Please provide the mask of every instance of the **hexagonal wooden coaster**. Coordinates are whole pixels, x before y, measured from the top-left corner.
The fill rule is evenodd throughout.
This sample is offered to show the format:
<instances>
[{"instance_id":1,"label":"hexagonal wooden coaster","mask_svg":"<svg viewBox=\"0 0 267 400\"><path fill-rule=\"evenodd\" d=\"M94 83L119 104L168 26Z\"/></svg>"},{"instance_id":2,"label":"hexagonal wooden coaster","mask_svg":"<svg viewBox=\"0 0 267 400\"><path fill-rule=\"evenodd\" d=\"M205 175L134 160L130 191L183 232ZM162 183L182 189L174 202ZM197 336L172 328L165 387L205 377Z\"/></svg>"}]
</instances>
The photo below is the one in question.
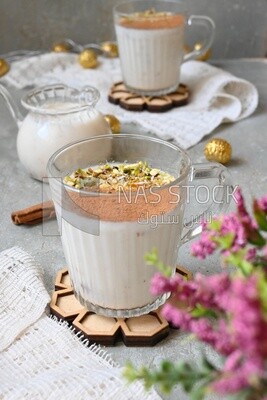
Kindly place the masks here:
<instances>
[{"instance_id":1,"label":"hexagonal wooden coaster","mask_svg":"<svg viewBox=\"0 0 267 400\"><path fill-rule=\"evenodd\" d=\"M59 271L56 277L55 284L56 291L53 293L50 305L50 310L52 314L71 323L76 330L82 332L84 336L91 341L110 346L115 344L120 337L126 346L153 346L168 335L169 331L169 324L160 314L160 309L138 317L126 318L114 318L101 316L89 311L81 305L75 297L69 277L68 271L66 268ZM192 277L192 273L182 266L177 266L176 271L190 281ZM179 302L180 307L185 308L188 306Z\"/></svg>"},{"instance_id":2,"label":"hexagonal wooden coaster","mask_svg":"<svg viewBox=\"0 0 267 400\"><path fill-rule=\"evenodd\" d=\"M110 102L130 111L141 111L145 110L151 112L164 112L176 107L182 106L188 104L189 94L189 90L187 86L181 83L177 89L177 90L167 95L157 96L143 96L130 92L125 86L123 82L117 82L112 86L108 95L108 99Z\"/></svg>"},{"instance_id":3,"label":"hexagonal wooden coaster","mask_svg":"<svg viewBox=\"0 0 267 400\"><path fill-rule=\"evenodd\" d=\"M180 265L177 265L176 268L176 273L181 275L187 280L192 280L193 276L192 272L186 268Z\"/></svg>"},{"instance_id":4,"label":"hexagonal wooden coaster","mask_svg":"<svg viewBox=\"0 0 267 400\"><path fill-rule=\"evenodd\" d=\"M85 337L91 341L95 341L99 344L107 345L111 346L114 345L117 339L120 334L120 330L121 324L118 319L110 317L101 316L86 310L79 314L72 323L76 330L81 331Z\"/></svg>"},{"instance_id":5,"label":"hexagonal wooden coaster","mask_svg":"<svg viewBox=\"0 0 267 400\"><path fill-rule=\"evenodd\" d=\"M169 332L169 325L167 321L161 316L159 312L155 311L138 317L126 318L121 321L121 328L122 332L123 340L126 346L153 346L167 336Z\"/></svg>"},{"instance_id":6,"label":"hexagonal wooden coaster","mask_svg":"<svg viewBox=\"0 0 267 400\"><path fill-rule=\"evenodd\" d=\"M72 289L61 289L63 290L58 290L53 293L50 304L50 312L54 315L61 319L63 319L71 323L79 314L85 310L84 306L82 306L76 298Z\"/></svg>"},{"instance_id":7,"label":"hexagonal wooden coaster","mask_svg":"<svg viewBox=\"0 0 267 400\"><path fill-rule=\"evenodd\" d=\"M67 267L63 269L61 269L57 274L55 282L55 290L58 290L71 288L71 284L69 275Z\"/></svg>"}]
</instances>

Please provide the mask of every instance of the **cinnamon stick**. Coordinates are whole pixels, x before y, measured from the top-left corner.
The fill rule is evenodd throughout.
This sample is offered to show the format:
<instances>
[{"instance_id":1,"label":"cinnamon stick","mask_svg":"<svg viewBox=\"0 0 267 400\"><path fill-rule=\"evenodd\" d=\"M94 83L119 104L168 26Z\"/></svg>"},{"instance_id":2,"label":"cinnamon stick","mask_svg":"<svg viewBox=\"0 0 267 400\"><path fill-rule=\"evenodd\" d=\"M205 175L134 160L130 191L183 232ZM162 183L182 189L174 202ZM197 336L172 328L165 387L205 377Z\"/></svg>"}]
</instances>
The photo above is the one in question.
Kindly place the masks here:
<instances>
[{"instance_id":1,"label":"cinnamon stick","mask_svg":"<svg viewBox=\"0 0 267 400\"><path fill-rule=\"evenodd\" d=\"M28 225L33 225L49 220L54 219L56 216L54 206L52 200L51 200L31 206L24 209L12 212L11 217L12 220L15 225L19 225L23 224Z\"/></svg>"}]
</instances>

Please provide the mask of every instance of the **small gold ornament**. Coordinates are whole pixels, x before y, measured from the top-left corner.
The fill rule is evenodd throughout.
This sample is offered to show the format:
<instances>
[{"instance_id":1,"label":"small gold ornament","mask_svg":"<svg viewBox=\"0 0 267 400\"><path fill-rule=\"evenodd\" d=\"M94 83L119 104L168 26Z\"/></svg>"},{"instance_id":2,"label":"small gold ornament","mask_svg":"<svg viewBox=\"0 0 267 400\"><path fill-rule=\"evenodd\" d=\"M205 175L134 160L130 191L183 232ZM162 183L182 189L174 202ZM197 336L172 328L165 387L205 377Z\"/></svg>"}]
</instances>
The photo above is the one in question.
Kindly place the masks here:
<instances>
[{"instance_id":1,"label":"small gold ornament","mask_svg":"<svg viewBox=\"0 0 267 400\"><path fill-rule=\"evenodd\" d=\"M118 118L113 115L109 114L105 114L107 115L104 115L105 120L107 121L113 134L118 134L120 132L121 128L121 124Z\"/></svg>"},{"instance_id":2,"label":"small gold ornament","mask_svg":"<svg viewBox=\"0 0 267 400\"><path fill-rule=\"evenodd\" d=\"M52 48L52 51L57 52L69 52L71 48L70 44L66 42L58 42L60 43L55 43Z\"/></svg>"},{"instance_id":3,"label":"small gold ornament","mask_svg":"<svg viewBox=\"0 0 267 400\"><path fill-rule=\"evenodd\" d=\"M218 162L224 164L228 163L231 160L232 150L230 143L223 139L217 138L210 140L206 145L204 151L205 157L206 155L207 160L212 161Z\"/></svg>"},{"instance_id":4,"label":"small gold ornament","mask_svg":"<svg viewBox=\"0 0 267 400\"><path fill-rule=\"evenodd\" d=\"M10 68L8 63L4 59L0 59L0 77L4 76L9 70Z\"/></svg>"},{"instance_id":5,"label":"small gold ornament","mask_svg":"<svg viewBox=\"0 0 267 400\"><path fill-rule=\"evenodd\" d=\"M97 67L98 64L97 57L96 53L91 49L84 49L79 55L79 62L82 67L87 68L93 68Z\"/></svg>"},{"instance_id":6,"label":"small gold ornament","mask_svg":"<svg viewBox=\"0 0 267 400\"><path fill-rule=\"evenodd\" d=\"M118 47L116 43L108 41L101 43L101 49L107 57L113 58L118 57L119 53L118 52Z\"/></svg>"},{"instance_id":7,"label":"small gold ornament","mask_svg":"<svg viewBox=\"0 0 267 400\"><path fill-rule=\"evenodd\" d=\"M197 57L197 60L202 61L206 61L211 58L212 52L211 48L209 49L203 54ZM200 51L202 49L203 45L201 42L196 42L194 46L194 50Z\"/></svg>"},{"instance_id":8,"label":"small gold ornament","mask_svg":"<svg viewBox=\"0 0 267 400\"><path fill-rule=\"evenodd\" d=\"M184 45L184 53L187 54L191 52L192 50L189 45L185 44Z\"/></svg>"}]
</instances>

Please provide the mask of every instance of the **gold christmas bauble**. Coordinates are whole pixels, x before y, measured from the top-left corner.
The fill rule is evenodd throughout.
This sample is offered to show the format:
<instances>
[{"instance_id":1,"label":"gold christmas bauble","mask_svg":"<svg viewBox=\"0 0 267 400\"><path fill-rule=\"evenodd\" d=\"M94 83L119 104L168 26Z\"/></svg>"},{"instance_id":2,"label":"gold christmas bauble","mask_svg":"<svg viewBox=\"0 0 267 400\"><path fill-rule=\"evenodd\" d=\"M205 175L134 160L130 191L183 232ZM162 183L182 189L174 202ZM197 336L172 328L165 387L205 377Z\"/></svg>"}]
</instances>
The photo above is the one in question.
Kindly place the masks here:
<instances>
[{"instance_id":1,"label":"gold christmas bauble","mask_svg":"<svg viewBox=\"0 0 267 400\"><path fill-rule=\"evenodd\" d=\"M197 60L202 61L206 61L211 58L212 54L212 50L210 49L208 49L205 53L197 57ZM194 49L199 51L200 50L202 49L203 45L201 42L197 42L196 44L195 42Z\"/></svg>"},{"instance_id":2,"label":"gold christmas bauble","mask_svg":"<svg viewBox=\"0 0 267 400\"><path fill-rule=\"evenodd\" d=\"M105 42L101 43L101 49L105 54L108 57L113 58L118 57L119 53L118 52L118 47L116 43L107 41L108 42Z\"/></svg>"},{"instance_id":3,"label":"gold christmas bauble","mask_svg":"<svg viewBox=\"0 0 267 400\"><path fill-rule=\"evenodd\" d=\"M191 52L192 50L189 45L185 44L184 45L184 53L186 54Z\"/></svg>"},{"instance_id":4,"label":"gold christmas bauble","mask_svg":"<svg viewBox=\"0 0 267 400\"><path fill-rule=\"evenodd\" d=\"M69 52L71 48L69 44L65 42L58 42L60 43L55 43L52 48L52 51L57 52Z\"/></svg>"},{"instance_id":5,"label":"gold christmas bauble","mask_svg":"<svg viewBox=\"0 0 267 400\"><path fill-rule=\"evenodd\" d=\"M0 59L0 77L4 76L9 70L10 68L8 62L3 59Z\"/></svg>"},{"instance_id":6,"label":"gold christmas bauble","mask_svg":"<svg viewBox=\"0 0 267 400\"><path fill-rule=\"evenodd\" d=\"M228 163L231 160L232 150L230 143L223 139L218 138L214 138L207 143L204 150L204 153L207 159L207 160L212 161L218 162L224 164Z\"/></svg>"},{"instance_id":7,"label":"gold christmas bauble","mask_svg":"<svg viewBox=\"0 0 267 400\"><path fill-rule=\"evenodd\" d=\"M97 57L96 53L91 49L84 49L79 55L79 62L82 67L87 68L93 68L97 67L98 64Z\"/></svg>"},{"instance_id":8,"label":"gold christmas bauble","mask_svg":"<svg viewBox=\"0 0 267 400\"><path fill-rule=\"evenodd\" d=\"M113 134L118 134L120 132L121 128L121 124L118 118L113 115L109 114L105 114L107 115L104 115L105 120L107 121Z\"/></svg>"}]
</instances>

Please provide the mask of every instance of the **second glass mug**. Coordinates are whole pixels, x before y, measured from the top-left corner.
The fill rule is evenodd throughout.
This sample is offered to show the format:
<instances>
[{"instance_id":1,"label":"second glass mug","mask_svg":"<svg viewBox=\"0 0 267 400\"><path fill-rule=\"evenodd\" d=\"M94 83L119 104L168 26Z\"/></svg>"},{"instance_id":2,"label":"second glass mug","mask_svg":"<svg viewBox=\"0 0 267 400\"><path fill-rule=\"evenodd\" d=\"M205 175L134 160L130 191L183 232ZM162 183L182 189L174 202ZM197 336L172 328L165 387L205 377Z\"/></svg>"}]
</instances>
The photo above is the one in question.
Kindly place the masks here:
<instances>
[{"instance_id":1,"label":"second glass mug","mask_svg":"<svg viewBox=\"0 0 267 400\"><path fill-rule=\"evenodd\" d=\"M144 255L156 247L160 259L175 271L179 246L200 232L200 226L191 227L185 226L184 211L187 199L187 189L195 179L215 183L219 189L217 198L217 213L224 212L227 207L226 198L230 184L229 174L224 166L214 163L192 165L189 157L186 152L175 145L162 140L146 136L127 134L103 135L70 144L56 152L50 159L48 165L49 182L60 228L64 253L75 293L80 302L90 310L103 315L113 317L129 317L141 315L156 309L168 299L166 294L156 297L150 293L150 282L156 270L153 266L146 265ZM77 189L63 184L63 178L78 168L86 168L108 163L135 163L143 160L150 166L164 171L174 176L175 180L168 185L132 191L105 193Z\"/></svg>"},{"instance_id":2,"label":"second glass mug","mask_svg":"<svg viewBox=\"0 0 267 400\"><path fill-rule=\"evenodd\" d=\"M118 44L123 80L128 90L143 95L161 95L169 93L177 89L180 82L180 67L183 62L201 55L205 53L210 47L214 38L215 25L212 19L206 16L202 16L192 15L189 17L184 3L178 1L144 0L135 0L118 4L114 9L114 20L116 33ZM197 25L206 29L207 33L206 38L201 48L184 55L184 36L186 25Z\"/></svg>"}]
</instances>

